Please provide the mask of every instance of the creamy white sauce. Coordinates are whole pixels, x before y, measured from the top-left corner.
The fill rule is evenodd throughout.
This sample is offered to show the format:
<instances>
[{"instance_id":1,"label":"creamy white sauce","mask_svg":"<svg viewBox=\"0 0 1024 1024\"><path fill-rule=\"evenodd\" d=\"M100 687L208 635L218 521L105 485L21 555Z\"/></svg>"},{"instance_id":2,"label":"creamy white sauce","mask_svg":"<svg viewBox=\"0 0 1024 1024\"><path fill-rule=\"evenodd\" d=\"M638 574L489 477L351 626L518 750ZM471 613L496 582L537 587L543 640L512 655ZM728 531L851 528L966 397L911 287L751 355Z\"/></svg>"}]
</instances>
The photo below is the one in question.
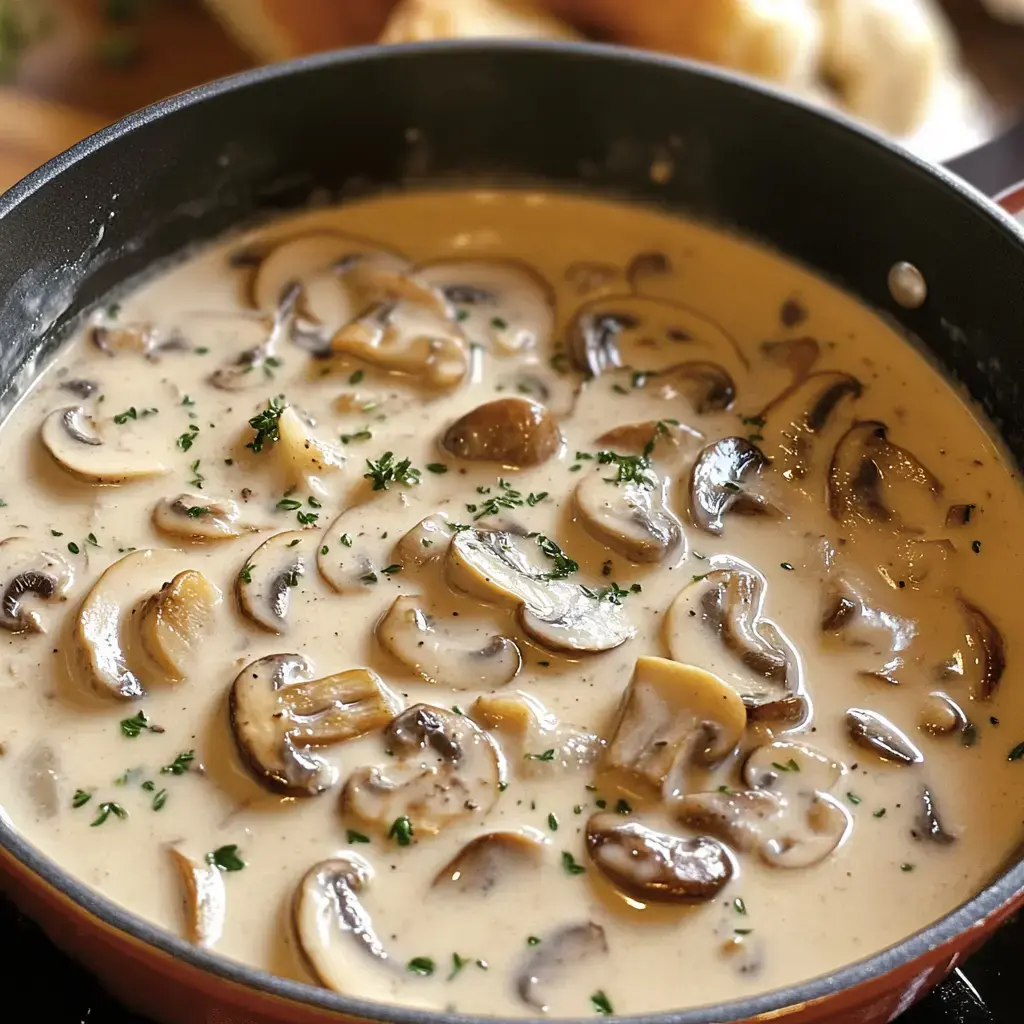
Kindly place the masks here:
<instances>
[{"instance_id":1,"label":"creamy white sauce","mask_svg":"<svg viewBox=\"0 0 1024 1024\"><path fill-rule=\"evenodd\" d=\"M348 936L335 936L334 967L347 992L391 1001L504 1015L535 1012L518 997L515 976L567 924L603 927L608 951L566 966L543 991L551 1014L582 1014L607 1003L623 1014L696 1005L767 990L830 971L894 943L972 896L1020 842L1022 766L1008 756L1024 735L1015 656L1024 628L1019 537L1024 507L1015 474L975 413L908 344L858 303L783 260L709 229L641 210L537 193L423 194L368 201L278 224L251 237L253 244L331 229L374 240L416 262L497 257L525 260L556 290L552 337L519 333L549 315L528 293L512 292L498 319L464 305L401 313L427 330L447 334L469 370L459 386L423 388L427 370L389 374L357 358L313 359L279 323L270 364L255 367L235 392L213 388L208 376L273 329L248 306L252 271L229 263L247 240L211 248L137 289L103 325L111 332L149 324L161 339L184 338L150 359L126 349L107 356L82 332L5 423L2 533L64 556L74 571L66 603L31 602L47 632L2 633L0 803L15 827L63 868L129 909L189 937L184 888L168 845L195 859L234 843L246 867L206 880L225 909L217 951L288 977L313 980L294 933L291 905L301 878L317 863L348 851L367 859L375 875L360 895L390 962L382 967ZM762 634L789 656L788 674L812 702L814 715L790 733L776 723L774 737L804 743L846 769L828 794L845 824L842 844L810 868L774 868L755 852L733 851L734 877L711 901L684 907L622 899L585 852L584 825L601 805L627 801L634 819L679 836L694 835L642 788L587 761L585 738L565 757L565 733L540 734L525 750L497 731L508 788L484 792L486 814L473 810L432 836L415 825L410 846L340 806L340 787L363 766L395 767L378 732L319 749L339 783L312 797L272 794L240 759L228 715L228 690L243 667L270 654L301 653L317 678L363 666L377 672L397 701L470 709L484 690L460 662L460 687L423 681L377 643L373 627L400 595L420 595L441 626L455 626L478 648L499 634L518 645L523 665L503 690L528 693L562 723L608 741L638 656L675 654L739 686L755 677L685 608L678 632L664 626L678 593L727 559L743 561L765 577ZM572 656L546 649L524 631L512 608L455 593L444 581L441 559L419 567L392 554L393 545L422 518L440 511L462 525L510 488L522 495L503 519L553 539L580 567L559 585L626 590L617 609L636 635L607 652ZM718 537L692 523L687 483L700 443L685 440L676 457L653 456L678 541L660 562L631 563L585 531L571 493L591 473L614 477L617 467L597 464L598 436L621 424L674 419L713 440L754 435L776 461L756 486L782 517L726 515ZM182 569L197 569L220 591L176 685L140 668L144 696L122 701L89 688L73 620L104 569L134 549L161 549L114 594L131 602L150 596ZM623 272L638 252L667 255L669 271L648 260L636 289L690 306L658 323L648 371L686 358L720 362L736 381L733 408L698 415L686 397L660 398L658 377L599 376L573 400L582 373L554 373L549 362L583 301L630 291ZM798 479L755 417L793 378L760 344L808 336L821 345L814 370L844 370L864 384L861 397L844 396L813 442L806 475ZM457 459L438 445L453 421L485 402L533 388L541 379L564 441L552 458L525 470ZM903 523L838 522L827 513L826 479L833 449L854 419L885 421L889 437L942 481L937 495L913 463L882 495L899 509ZM237 578L275 531L298 530L307 570L288 591L287 632L278 637L239 613ZM538 863L479 896L430 888L433 877L471 838L496 829L520 830L545 844ZM39 428L51 411L80 404L95 420L111 462L166 471L111 486L75 480L42 445ZM153 507L184 492L234 501L253 532L200 544L156 531ZM356 580L340 594L315 570L315 551L341 542L336 516L357 504L352 532L377 548L376 582ZM843 716L852 707L887 716L924 757L913 766L887 762L850 742ZM845 578L889 625L856 647L820 630L831 592ZM253 453L250 420L277 394L315 420L313 447L284 438ZM969 631L957 594L986 615L1005 641L1007 665L999 686L984 701L977 630ZM935 737L918 725L930 691L942 691L968 715L970 728ZM389 451L421 471L418 483L372 492L365 464ZM339 283L323 261L304 291L310 307L347 319ZM912 837L922 787L928 786L952 844ZM686 774L685 787L742 789L737 753L708 773ZM116 631L130 666L144 664L130 606ZM98 381L96 394L81 401L60 386L73 378ZM662 330L685 324L677 358L666 359ZM143 711L154 730L127 737L119 723ZM772 740L771 727L749 725L742 752ZM530 537L522 542L540 572L554 566ZM974 505L968 524L946 525L948 507ZM785 327L779 309L793 299L807 317ZM160 770L191 750L195 758L181 775ZM430 977L405 969L415 957L434 961ZM123 809L94 827L104 801ZM95 468L95 445L73 451Z\"/></svg>"}]
</instances>

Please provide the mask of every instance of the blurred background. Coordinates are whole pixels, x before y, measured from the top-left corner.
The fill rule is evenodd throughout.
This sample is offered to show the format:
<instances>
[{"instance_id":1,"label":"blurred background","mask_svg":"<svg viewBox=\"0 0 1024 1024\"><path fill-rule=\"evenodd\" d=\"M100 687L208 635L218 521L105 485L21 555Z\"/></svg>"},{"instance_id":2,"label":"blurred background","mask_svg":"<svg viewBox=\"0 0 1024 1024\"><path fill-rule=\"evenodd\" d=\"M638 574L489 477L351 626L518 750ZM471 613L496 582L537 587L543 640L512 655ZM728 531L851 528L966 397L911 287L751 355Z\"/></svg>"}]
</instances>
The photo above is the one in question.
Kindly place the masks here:
<instances>
[{"instance_id":1,"label":"blurred background","mask_svg":"<svg viewBox=\"0 0 1024 1024\"><path fill-rule=\"evenodd\" d=\"M975 146L1024 113L1024 0L0 0L0 189L4 189L57 152L127 112L188 87L258 64L339 46L461 36L590 38L694 57L765 78L821 104L836 107L905 142L922 155L939 161Z\"/></svg>"}]
</instances>

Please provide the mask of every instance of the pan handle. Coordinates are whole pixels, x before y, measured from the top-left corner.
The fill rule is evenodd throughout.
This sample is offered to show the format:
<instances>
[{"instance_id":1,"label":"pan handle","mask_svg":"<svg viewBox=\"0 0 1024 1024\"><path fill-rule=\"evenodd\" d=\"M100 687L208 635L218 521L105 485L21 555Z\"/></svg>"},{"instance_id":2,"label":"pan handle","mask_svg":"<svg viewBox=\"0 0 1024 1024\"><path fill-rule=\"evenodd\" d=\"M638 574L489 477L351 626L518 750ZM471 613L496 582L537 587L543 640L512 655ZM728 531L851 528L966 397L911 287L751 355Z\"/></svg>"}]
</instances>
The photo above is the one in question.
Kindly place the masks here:
<instances>
[{"instance_id":1,"label":"pan handle","mask_svg":"<svg viewBox=\"0 0 1024 1024\"><path fill-rule=\"evenodd\" d=\"M1024 207L1024 120L1020 120L1006 132L980 147L947 161L945 165L948 169L997 201L1020 194L1013 213Z\"/></svg>"}]
</instances>

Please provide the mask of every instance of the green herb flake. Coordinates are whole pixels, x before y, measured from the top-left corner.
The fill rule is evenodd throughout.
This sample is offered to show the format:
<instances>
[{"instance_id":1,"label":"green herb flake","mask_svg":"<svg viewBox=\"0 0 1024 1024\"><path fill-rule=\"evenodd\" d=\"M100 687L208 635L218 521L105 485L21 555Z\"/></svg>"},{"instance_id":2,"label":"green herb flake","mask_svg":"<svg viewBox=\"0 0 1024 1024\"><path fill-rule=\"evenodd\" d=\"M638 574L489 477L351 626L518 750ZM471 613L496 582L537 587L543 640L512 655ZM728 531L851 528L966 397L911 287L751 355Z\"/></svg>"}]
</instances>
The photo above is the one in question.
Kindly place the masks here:
<instances>
[{"instance_id":1,"label":"green herb flake","mask_svg":"<svg viewBox=\"0 0 1024 1024\"><path fill-rule=\"evenodd\" d=\"M884 818L887 812L887 809L883 807L884 808L880 808L873 812L873 817L877 819Z\"/></svg>"},{"instance_id":2,"label":"green herb flake","mask_svg":"<svg viewBox=\"0 0 1024 1024\"><path fill-rule=\"evenodd\" d=\"M144 731L162 731L151 726L145 711L140 710L137 714L129 718L120 720L120 728L123 735L128 738L137 738Z\"/></svg>"},{"instance_id":3,"label":"green herb flake","mask_svg":"<svg viewBox=\"0 0 1024 1024\"><path fill-rule=\"evenodd\" d=\"M79 555L80 551L78 544L72 541L68 543L67 547L70 553L74 555Z\"/></svg>"},{"instance_id":4,"label":"green herb flake","mask_svg":"<svg viewBox=\"0 0 1024 1024\"><path fill-rule=\"evenodd\" d=\"M79 789L75 791L75 792L72 798L72 807L75 809L82 807L92 799L92 793Z\"/></svg>"},{"instance_id":5,"label":"green herb flake","mask_svg":"<svg viewBox=\"0 0 1024 1024\"><path fill-rule=\"evenodd\" d=\"M339 540L343 547L351 548L353 544L353 541L351 537L348 533L343 533L339 539Z\"/></svg>"},{"instance_id":6,"label":"green herb flake","mask_svg":"<svg viewBox=\"0 0 1024 1024\"><path fill-rule=\"evenodd\" d=\"M905 862L900 865L900 871L907 873L911 872L915 869L915 865L911 863Z\"/></svg>"},{"instance_id":7,"label":"green herb flake","mask_svg":"<svg viewBox=\"0 0 1024 1024\"><path fill-rule=\"evenodd\" d=\"M354 386L359 384L365 378L365 371L361 369L358 369L349 376L348 381L349 384Z\"/></svg>"},{"instance_id":8,"label":"green herb flake","mask_svg":"<svg viewBox=\"0 0 1024 1024\"><path fill-rule=\"evenodd\" d=\"M243 566L243 567L239 572L238 580L244 584L252 584L252 572L256 565L250 562Z\"/></svg>"},{"instance_id":9,"label":"green herb flake","mask_svg":"<svg viewBox=\"0 0 1024 1024\"><path fill-rule=\"evenodd\" d=\"M365 428L352 434L344 434L340 435L341 442L346 445L359 442L366 441L372 439L372 432Z\"/></svg>"},{"instance_id":10,"label":"green herb flake","mask_svg":"<svg viewBox=\"0 0 1024 1024\"><path fill-rule=\"evenodd\" d=\"M781 568L788 571L793 571L794 567L791 563L787 562L781 562L780 565Z\"/></svg>"},{"instance_id":11,"label":"green herb flake","mask_svg":"<svg viewBox=\"0 0 1024 1024\"><path fill-rule=\"evenodd\" d=\"M556 815L552 812L547 815L547 823L550 830L554 832L558 830L559 825L559 821Z\"/></svg>"},{"instance_id":12,"label":"green herb flake","mask_svg":"<svg viewBox=\"0 0 1024 1024\"><path fill-rule=\"evenodd\" d=\"M563 851L561 857L563 869L570 875L578 875L585 872L585 867L577 862L571 853L567 851Z\"/></svg>"},{"instance_id":13,"label":"green herb flake","mask_svg":"<svg viewBox=\"0 0 1024 1024\"><path fill-rule=\"evenodd\" d=\"M154 795L152 802L152 809L155 811L160 811L166 804L168 797L168 792L166 789L162 789Z\"/></svg>"},{"instance_id":14,"label":"green herb flake","mask_svg":"<svg viewBox=\"0 0 1024 1024\"><path fill-rule=\"evenodd\" d=\"M452 954L452 968L447 978L448 981L452 981L469 962L469 958L465 958L454 952Z\"/></svg>"},{"instance_id":15,"label":"green herb flake","mask_svg":"<svg viewBox=\"0 0 1024 1024\"><path fill-rule=\"evenodd\" d=\"M1008 756L1008 761L1017 761L1024 757L1024 742L1022 742L1013 747Z\"/></svg>"},{"instance_id":16,"label":"green herb flake","mask_svg":"<svg viewBox=\"0 0 1024 1024\"><path fill-rule=\"evenodd\" d=\"M406 847L411 845L414 834L414 828L408 816L403 815L395 819L392 824L388 833L388 838L394 839L399 846Z\"/></svg>"},{"instance_id":17,"label":"green herb flake","mask_svg":"<svg viewBox=\"0 0 1024 1024\"><path fill-rule=\"evenodd\" d=\"M276 509L284 511L294 511L300 509L302 506L302 502L296 499L286 497L279 500L276 505Z\"/></svg>"},{"instance_id":18,"label":"green herb flake","mask_svg":"<svg viewBox=\"0 0 1024 1024\"><path fill-rule=\"evenodd\" d=\"M617 802L615 808L616 813L623 815L628 815L632 813L632 806L624 799L620 798Z\"/></svg>"},{"instance_id":19,"label":"green herb flake","mask_svg":"<svg viewBox=\"0 0 1024 1024\"><path fill-rule=\"evenodd\" d=\"M407 458L398 462L394 462L394 452L386 451L377 461L366 460L367 471L363 477L372 481L374 490L385 490L393 483L399 483L409 487L420 483L421 473L411 465L411 461Z\"/></svg>"},{"instance_id":20,"label":"green herb flake","mask_svg":"<svg viewBox=\"0 0 1024 1024\"><path fill-rule=\"evenodd\" d=\"M193 749L179 753L171 763L162 767L160 770L162 774L171 774L177 776L182 775L189 771L191 763L195 758L195 753Z\"/></svg>"},{"instance_id":21,"label":"green herb flake","mask_svg":"<svg viewBox=\"0 0 1024 1024\"><path fill-rule=\"evenodd\" d=\"M177 438L176 443L177 447L181 450L186 451L190 450L195 440L200 428L194 424L191 424L186 432L182 434Z\"/></svg>"},{"instance_id":22,"label":"green herb flake","mask_svg":"<svg viewBox=\"0 0 1024 1024\"><path fill-rule=\"evenodd\" d=\"M96 818L91 822L90 827L97 827L105 823L111 815L123 820L128 817L128 813L119 803L107 801L102 803L98 807L98 812Z\"/></svg>"},{"instance_id":23,"label":"green herb flake","mask_svg":"<svg viewBox=\"0 0 1024 1024\"><path fill-rule=\"evenodd\" d=\"M431 473L441 475L448 472L448 466L442 463L430 463L426 465L426 470Z\"/></svg>"},{"instance_id":24,"label":"green herb flake","mask_svg":"<svg viewBox=\"0 0 1024 1024\"><path fill-rule=\"evenodd\" d=\"M547 762L553 761L555 757L555 751L553 747L539 754L529 753L524 754L524 759Z\"/></svg>"},{"instance_id":25,"label":"green herb flake","mask_svg":"<svg viewBox=\"0 0 1024 1024\"><path fill-rule=\"evenodd\" d=\"M745 915L747 914L747 910L745 902L742 898L738 897L733 900L733 907L738 914Z\"/></svg>"},{"instance_id":26,"label":"green herb flake","mask_svg":"<svg viewBox=\"0 0 1024 1024\"><path fill-rule=\"evenodd\" d=\"M256 453L261 453L266 446L274 443L279 440L279 419L285 408L284 395L279 395L268 400L266 408L248 421L249 425L255 432L253 439L245 447Z\"/></svg>"},{"instance_id":27,"label":"green herb flake","mask_svg":"<svg viewBox=\"0 0 1024 1024\"><path fill-rule=\"evenodd\" d=\"M416 957L408 961L406 968L408 972L424 976L429 976L433 974L435 970L435 963L433 959L428 957Z\"/></svg>"},{"instance_id":28,"label":"green herb flake","mask_svg":"<svg viewBox=\"0 0 1024 1024\"><path fill-rule=\"evenodd\" d=\"M862 798L852 791L848 791L846 795L847 799L849 803L855 806L860 804L862 802Z\"/></svg>"},{"instance_id":29,"label":"green herb flake","mask_svg":"<svg viewBox=\"0 0 1024 1024\"><path fill-rule=\"evenodd\" d=\"M113 416L114 423L118 425L123 425L130 420L138 420L138 414L136 408L133 406L126 410Z\"/></svg>"},{"instance_id":30,"label":"green herb flake","mask_svg":"<svg viewBox=\"0 0 1024 1024\"><path fill-rule=\"evenodd\" d=\"M320 550L321 556L326 556L329 552L329 548L327 545L323 545Z\"/></svg>"},{"instance_id":31,"label":"green herb flake","mask_svg":"<svg viewBox=\"0 0 1024 1024\"><path fill-rule=\"evenodd\" d=\"M224 872L236 872L244 869L247 865L245 860L241 857L238 845L230 844L219 847L211 853L206 854L206 862Z\"/></svg>"},{"instance_id":32,"label":"green herb flake","mask_svg":"<svg viewBox=\"0 0 1024 1024\"><path fill-rule=\"evenodd\" d=\"M359 843L366 844L370 843L371 841L370 837L358 831L351 829L346 829L346 839L348 843L353 844Z\"/></svg>"},{"instance_id":33,"label":"green herb flake","mask_svg":"<svg viewBox=\"0 0 1024 1024\"><path fill-rule=\"evenodd\" d=\"M590 996L591 1003L596 1012L602 1015L610 1015L614 1013L613 1008L607 996L603 990L598 990Z\"/></svg>"},{"instance_id":34,"label":"green herb flake","mask_svg":"<svg viewBox=\"0 0 1024 1024\"><path fill-rule=\"evenodd\" d=\"M527 945L531 946L535 946L540 945L542 941L540 937L533 935L528 936L526 941Z\"/></svg>"}]
</instances>

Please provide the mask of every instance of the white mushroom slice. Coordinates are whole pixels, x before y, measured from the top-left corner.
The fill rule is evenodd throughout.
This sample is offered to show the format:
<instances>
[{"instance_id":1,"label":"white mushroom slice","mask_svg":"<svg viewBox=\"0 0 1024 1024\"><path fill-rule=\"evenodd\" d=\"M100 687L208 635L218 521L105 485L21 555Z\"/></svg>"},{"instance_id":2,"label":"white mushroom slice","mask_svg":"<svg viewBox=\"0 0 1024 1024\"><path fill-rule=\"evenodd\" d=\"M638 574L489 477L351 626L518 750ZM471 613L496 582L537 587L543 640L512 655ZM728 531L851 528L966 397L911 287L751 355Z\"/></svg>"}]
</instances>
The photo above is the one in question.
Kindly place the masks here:
<instances>
[{"instance_id":1,"label":"white mushroom slice","mask_svg":"<svg viewBox=\"0 0 1024 1024\"><path fill-rule=\"evenodd\" d=\"M696 904L706 902L714 898L734 875L735 867L729 850L717 840L704 836L686 838L658 831L611 812L594 814L588 821L586 835L587 851L593 863L609 881L630 898L648 903Z\"/></svg>"},{"instance_id":2,"label":"white mushroom slice","mask_svg":"<svg viewBox=\"0 0 1024 1024\"><path fill-rule=\"evenodd\" d=\"M448 686L455 689L494 689L507 684L518 674L522 661L520 651L514 641L499 635L488 636L480 645L479 629L447 621L442 623L425 608L422 597L408 595L397 598L388 611L377 624L376 635L383 648L428 682Z\"/></svg>"},{"instance_id":3,"label":"white mushroom slice","mask_svg":"<svg viewBox=\"0 0 1024 1024\"><path fill-rule=\"evenodd\" d=\"M213 947L222 935L226 916L226 891L221 871L215 865L190 857L172 845L167 849L183 885L188 937L191 942L207 948Z\"/></svg>"},{"instance_id":4,"label":"white mushroom slice","mask_svg":"<svg viewBox=\"0 0 1024 1024\"><path fill-rule=\"evenodd\" d=\"M173 498L162 498L154 507L152 514L153 525L160 532L173 537L199 542L234 538L259 529L256 525L244 523L237 503L230 499L217 498L185 491Z\"/></svg>"},{"instance_id":5,"label":"white mushroom slice","mask_svg":"<svg viewBox=\"0 0 1024 1024\"><path fill-rule=\"evenodd\" d=\"M334 353L353 357L385 371L409 375L418 383L433 389L449 389L461 383L469 371L469 352L460 330L440 312L416 302L391 300L374 307L336 332L330 341Z\"/></svg>"},{"instance_id":6,"label":"white mushroom slice","mask_svg":"<svg viewBox=\"0 0 1024 1024\"><path fill-rule=\"evenodd\" d=\"M350 774L343 791L343 810L387 831L400 819L405 819L414 836L433 835L454 822L476 815L484 816L496 802L504 769L500 752L492 739L468 718L439 707L419 703L397 716L385 730L384 741L396 760L383 766L362 768Z\"/></svg>"},{"instance_id":7,"label":"white mushroom slice","mask_svg":"<svg viewBox=\"0 0 1024 1024\"><path fill-rule=\"evenodd\" d=\"M649 487L640 483L630 482L617 486L600 471L594 471L579 482L574 491L575 506L583 526L592 537L626 559L638 563L656 563L664 560L681 546L683 534L680 522L666 506L665 495L668 481L658 478L657 486Z\"/></svg>"},{"instance_id":8,"label":"white mushroom slice","mask_svg":"<svg viewBox=\"0 0 1024 1024\"><path fill-rule=\"evenodd\" d=\"M278 422L278 438L273 448L278 463L284 467L286 476L292 484L316 486L320 477L327 473L335 471L344 465L346 459L338 446L318 439L314 431L293 408L288 407L281 412Z\"/></svg>"},{"instance_id":9,"label":"white mushroom slice","mask_svg":"<svg viewBox=\"0 0 1024 1024\"><path fill-rule=\"evenodd\" d=\"M633 782L668 799L689 789L688 776L695 766L712 766L730 755L742 738L746 725L746 710L738 694L721 679L699 668L660 658L642 656L637 659L632 678L625 692L611 739L604 758L604 768L625 774Z\"/></svg>"},{"instance_id":10,"label":"white mushroom slice","mask_svg":"<svg viewBox=\"0 0 1024 1024\"><path fill-rule=\"evenodd\" d=\"M392 560L394 528L382 528L382 524L395 521L403 525L416 520L422 513L423 503L403 489L389 489L373 499L348 508L335 518L322 537L316 564L323 579L339 593L359 591L376 584L388 575L383 570L398 564Z\"/></svg>"},{"instance_id":11,"label":"white mushroom slice","mask_svg":"<svg viewBox=\"0 0 1024 1024\"><path fill-rule=\"evenodd\" d=\"M117 484L134 479L166 473L167 468L154 454L144 451L133 451L119 444L111 443L97 433L95 422L81 407L65 407L51 412L43 422L40 435L43 445L61 467L78 478L92 483ZM118 443L128 439L128 435L123 433L118 436Z\"/></svg>"},{"instance_id":12,"label":"white mushroom slice","mask_svg":"<svg viewBox=\"0 0 1024 1024\"><path fill-rule=\"evenodd\" d=\"M281 361L275 357L279 343L291 326L297 289L291 292L269 319L250 317L238 320L231 332L232 341L245 346L239 349L209 375L208 380L216 388L227 391L237 391L261 389L265 388L269 379L273 378Z\"/></svg>"},{"instance_id":13,"label":"white mushroom slice","mask_svg":"<svg viewBox=\"0 0 1024 1024\"><path fill-rule=\"evenodd\" d=\"M128 699L143 696L145 670L130 655L132 617L139 604L179 571L183 560L181 553L167 550L139 550L126 555L109 567L99 578L85 597L75 617L73 627L73 649L78 668L89 685L100 695Z\"/></svg>"},{"instance_id":14,"label":"white mushroom slice","mask_svg":"<svg viewBox=\"0 0 1024 1024\"><path fill-rule=\"evenodd\" d=\"M424 518L400 538L393 551L393 560L407 567L422 566L430 563L445 555L452 535L448 525L449 521L447 513L440 511Z\"/></svg>"},{"instance_id":15,"label":"white mushroom slice","mask_svg":"<svg viewBox=\"0 0 1024 1024\"><path fill-rule=\"evenodd\" d=\"M365 859L354 853L346 853L317 864L308 871L299 884L292 907L292 920L299 947L314 976L325 986L347 995L358 995L384 1003L392 1000L398 968L390 958L374 929L371 917L360 900L360 895L370 884L374 876L373 869Z\"/></svg>"},{"instance_id":16,"label":"white mushroom slice","mask_svg":"<svg viewBox=\"0 0 1024 1024\"><path fill-rule=\"evenodd\" d=\"M508 397L487 402L466 413L448 427L441 440L442 448L458 458L473 461L494 462L506 467L520 468L536 466L548 460L562 448L562 437L557 421L547 408L539 403L525 397Z\"/></svg>"},{"instance_id":17,"label":"white mushroom slice","mask_svg":"<svg viewBox=\"0 0 1024 1024\"><path fill-rule=\"evenodd\" d=\"M578 770L594 764L601 755L604 745L603 739L593 733L564 724L535 697L520 691L479 696L468 713L481 727L498 735L503 750L510 752L518 774L526 777L559 776L567 770Z\"/></svg>"},{"instance_id":18,"label":"white mushroom slice","mask_svg":"<svg viewBox=\"0 0 1024 1024\"><path fill-rule=\"evenodd\" d=\"M315 796L334 784L338 772L313 749L344 742L379 728L390 722L402 707L401 699L385 686L377 674L365 668L352 669L314 680L311 663L299 654L281 654L264 657L243 668L232 685L229 704L232 730L238 749L251 771L267 788L298 796Z\"/></svg>"},{"instance_id":19,"label":"white mushroom slice","mask_svg":"<svg viewBox=\"0 0 1024 1024\"><path fill-rule=\"evenodd\" d=\"M620 645L636 633L622 606L587 594L579 587L565 581L557 569L543 570L525 554L523 544L529 542L508 532L467 529L456 533L449 547L446 568L450 581L459 589L490 603L498 603L517 607L522 628L540 644L551 649L578 652L600 652Z\"/></svg>"},{"instance_id":20,"label":"white mushroom slice","mask_svg":"<svg viewBox=\"0 0 1024 1024\"><path fill-rule=\"evenodd\" d=\"M537 870L542 862L545 841L533 835L516 831L495 831L478 836L461 848L459 852L438 871L432 883L432 888L444 891L484 896L503 883L522 881L522 873Z\"/></svg>"},{"instance_id":21,"label":"white mushroom slice","mask_svg":"<svg viewBox=\"0 0 1024 1024\"><path fill-rule=\"evenodd\" d=\"M592 921L560 928L544 937L516 974L516 988L521 1000L529 1006L541 1012L546 1012L549 1008L546 990L563 981L563 976L578 964L607 956L608 946L604 929Z\"/></svg>"},{"instance_id":22,"label":"white mushroom slice","mask_svg":"<svg viewBox=\"0 0 1024 1024\"><path fill-rule=\"evenodd\" d=\"M679 592L665 618L665 635L670 656L679 661L698 660L720 674L739 695L752 713L756 711L761 719L770 720L776 710L783 721L792 719L794 712L789 699L800 694L798 656L792 644L771 620L763 616L764 580L753 568L736 560L697 577Z\"/></svg>"},{"instance_id":23,"label":"white mushroom slice","mask_svg":"<svg viewBox=\"0 0 1024 1024\"><path fill-rule=\"evenodd\" d=\"M498 355L513 355L549 344L554 329L555 297L551 285L532 267L518 260L481 258L474 260L446 260L421 266L416 269L416 278L439 289L456 311L457 319L469 340Z\"/></svg>"},{"instance_id":24,"label":"white mushroom slice","mask_svg":"<svg viewBox=\"0 0 1024 1024\"><path fill-rule=\"evenodd\" d=\"M17 536L0 540L0 585L2 592L0 599L0 627L11 632L46 632L43 617L31 606L39 602L54 603L64 601L74 579L73 567L60 555L46 550L29 538Z\"/></svg>"},{"instance_id":25,"label":"white mushroom slice","mask_svg":"<svg viewBox=\"0 0 1024 1024\"><path fill-rule=\"evenodd\" d=\"M303 578L312 571L320 538L314 531L294 530L276 534L257 548L249 558L236 579L235 592L241 612L262 628L279 635L288 632L288 618L293 590L300 586Z\"/></svg>"},{"instance_id":26,"label":"white mushroom slice","mask_svg":"<svg viewBox=\"0 0 1024 1024\"><path fill-rule=\"evenodd\" d=\"M778 741L758 747L751 752L744 763L742 774L744 781L752 790L769 790L789 798L810 793L831 791L847 771L844 765L803 744L789 741Z\"/></svg>"},{"instance_id":27,"label":"white mushroom slice","mask_svg":"<svg viewBox=\"0 0 1024 1024\"><path fill-rule=\"evenodd\" d=\"M185 678L191 654L203 637L214 626L213 611L221 602L221 594L217 587L198 571L189 569L177 574L173 579L162 586L159 592L148 598L139 611L137 626L142 649L171 682L179 683Z\"/></svg>"}]
</instances>

